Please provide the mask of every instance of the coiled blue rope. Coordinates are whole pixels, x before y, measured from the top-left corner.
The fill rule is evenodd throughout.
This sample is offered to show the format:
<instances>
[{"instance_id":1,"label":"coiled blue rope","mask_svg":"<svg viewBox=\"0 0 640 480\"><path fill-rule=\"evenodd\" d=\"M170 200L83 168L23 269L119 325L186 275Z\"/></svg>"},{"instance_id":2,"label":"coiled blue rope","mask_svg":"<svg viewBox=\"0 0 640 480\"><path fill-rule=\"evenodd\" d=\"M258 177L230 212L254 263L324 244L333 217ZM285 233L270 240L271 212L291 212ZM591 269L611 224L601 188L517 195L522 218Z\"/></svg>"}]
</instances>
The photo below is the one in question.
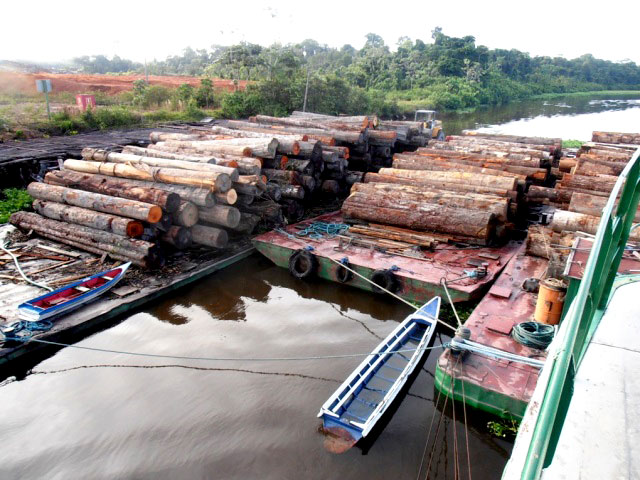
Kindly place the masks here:
<instances>
[{"instance_id":1,"label":"coiled blue rope","mask_svg":"<svg viewBox=\"0 0 640 480\"><path fill-rule=\"evenodd\" d=\"M39 321L26 321L22 320L6 326L2 331L5 340L22 341L27 341L37 332L44 332L50 330L52 327L52 322L47 320Z\"/></svg>"},{"instance_id":2,"label":"coiled blue rope","mask_svg":"<svg viewBox=\"0 0 640 480\"><path fill-rule=\"evenodd\" d=\"M326 237L331 238L344 233L349 229L349 225L342 223L332 223L317 221L311 223L308 227L296 233L297 236L302 237L306 236L313 239L321 239Z\"/></svg>"},{"instance_id":3,"label":"coiled blue rope","mask_svg":"<svg viewBox=\"0 0 640 480\"><path fill-rule=\"evenodd\" d=\"M517 342L529 347L543 350L546 349L553 339L555 334L555 328L551 325L530 321L532 322L523 322L514 326L512 332L512 336Z\"/></svg>"}]
</instances>

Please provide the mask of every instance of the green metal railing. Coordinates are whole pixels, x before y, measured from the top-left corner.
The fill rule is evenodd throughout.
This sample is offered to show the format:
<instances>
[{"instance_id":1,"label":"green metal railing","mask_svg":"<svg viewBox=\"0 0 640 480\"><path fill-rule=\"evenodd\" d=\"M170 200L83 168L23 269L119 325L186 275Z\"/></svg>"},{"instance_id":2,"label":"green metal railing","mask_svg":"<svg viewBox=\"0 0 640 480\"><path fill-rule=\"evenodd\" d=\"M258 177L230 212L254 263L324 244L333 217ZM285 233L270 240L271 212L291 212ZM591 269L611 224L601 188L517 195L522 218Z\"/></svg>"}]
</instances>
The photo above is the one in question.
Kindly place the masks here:
<instances>
[{"instance_id":1,"label":"green metal railing","mask_svg":"<svg viewBox=\"0 0 640 480\"><path fill-rule=\"evenodd\" d=\"M582 360L594 331L605 310L628 238L640 196L640 149L638 149L620 176L609 198L603 213L578 291L563 321L566 335L554 358L549 358L544 368L551 369L548 382L534 427L521 475L522 479L533 480L540 477L542 469L550 465L556 448L572 395L575 373ZM621 196L616 210L616 202L621 191Z\"/></svg>"}]
</instances>

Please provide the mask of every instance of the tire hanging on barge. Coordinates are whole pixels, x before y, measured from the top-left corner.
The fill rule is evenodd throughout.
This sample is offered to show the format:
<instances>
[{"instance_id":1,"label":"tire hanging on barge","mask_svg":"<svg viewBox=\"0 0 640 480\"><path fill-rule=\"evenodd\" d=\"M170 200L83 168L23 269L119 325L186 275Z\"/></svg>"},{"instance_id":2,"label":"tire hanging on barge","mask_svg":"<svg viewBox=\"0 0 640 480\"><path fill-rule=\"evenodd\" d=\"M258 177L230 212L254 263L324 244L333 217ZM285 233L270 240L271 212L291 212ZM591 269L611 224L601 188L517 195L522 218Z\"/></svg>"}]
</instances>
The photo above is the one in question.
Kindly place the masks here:
<instances>
[{"instance_id":1,"label":"tire hanging on barge","mask_svg":"<svg viewBox=\"0 0 640 480\"><path fill-rule=\"evenodd\" d=\"M387 290L394 293L399 289L399 281L396 275L389 269L379 269L374 271L372 275L370 280L375 284L372 286L374 293L379 293L377 294L385 293L383 289Z\"/></svg>"},{"instance_id":2,"label":"tire hanging on barge","mask_svg":"<svg viewBox=\"0 0 640 480\"><path fill-rule=\"evenodd\" d=\"M353 279L353 273L348 269L353 269L353 267L346 258L341 261L341 265L337 266L335 272L335 277L337 282L342 283L346 283Z\"/></svg>"},{"instance_id":3,"label":"tire hanging on barge","mask_svg":"<svg viewBox=\"0 0 640 480\"><path fill-rule=\"evenodd\" d=\"M318 261L315 255L306 250L297 250L289 257L289 271L295 278L302 279L306 279L312 277L317 272L318 266Z\"/></svg>"}]
</instances>

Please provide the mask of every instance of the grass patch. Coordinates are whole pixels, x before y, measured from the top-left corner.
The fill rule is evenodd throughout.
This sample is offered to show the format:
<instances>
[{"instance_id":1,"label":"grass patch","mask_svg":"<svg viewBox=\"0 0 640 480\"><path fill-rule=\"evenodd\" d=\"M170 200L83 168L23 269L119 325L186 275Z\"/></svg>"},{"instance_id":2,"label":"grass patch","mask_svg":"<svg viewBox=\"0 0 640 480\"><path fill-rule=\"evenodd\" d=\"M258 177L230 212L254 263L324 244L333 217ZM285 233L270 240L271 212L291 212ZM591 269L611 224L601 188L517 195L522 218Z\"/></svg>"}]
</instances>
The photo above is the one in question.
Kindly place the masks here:
<instances>
[{"instance_id":1,"label":"grass patch","mask_svg":"<svg viewBox=\"0 0 640 480\"><path fill-rule=\"evenodd\" d=\"M562 144L562 148L579 148L586 142L582 141L573 139L568 139L570 140L563 140Z\"/></svg>"},{"instance_id":2,"label":"grass patch","mask_svg":"<svg viewBox=\"0 0 640 480\"><path fill-rule=\"evenodd\" d=\"M9 188L11 189L5 189L2 193L4 199L0 200L0 224L7 223L11 215L16 212L30 208L33 200L25 189Z\"/></svg>"},{"instance_id":3,"label":"grass patch","mask_svg":"<svg viewBox=\"0 0 640 480\"><path fill-rule=\"evenodd\" d=\"M527 98L534 100L542 100L560 98L560 97L567 98L591 97L614 98L623 98L625 97L640 98L640 90L598 90L596 91L588 91L565 93L547 93L534 95Z\"/></svg>"}]
</instances>

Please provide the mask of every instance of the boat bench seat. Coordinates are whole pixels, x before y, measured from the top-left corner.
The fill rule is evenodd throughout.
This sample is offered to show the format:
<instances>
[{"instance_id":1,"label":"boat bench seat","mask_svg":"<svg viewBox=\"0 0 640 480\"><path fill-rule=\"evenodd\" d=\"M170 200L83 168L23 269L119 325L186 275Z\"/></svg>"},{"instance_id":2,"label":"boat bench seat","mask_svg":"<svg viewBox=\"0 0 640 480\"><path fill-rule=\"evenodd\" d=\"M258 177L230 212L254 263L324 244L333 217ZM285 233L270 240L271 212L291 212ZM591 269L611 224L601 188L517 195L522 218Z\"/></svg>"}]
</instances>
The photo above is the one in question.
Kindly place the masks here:
<instances>
[{"instance_id":1,"label":"boat bench seat","mask_svg":"<svg viewBox=\"0 0 640 480\"><path fill-rule=\"evenodd\" d=\"M78 286L74 288L79 291L85 293L91 289L83 286Z\"/></svg>"}]
</instances>

